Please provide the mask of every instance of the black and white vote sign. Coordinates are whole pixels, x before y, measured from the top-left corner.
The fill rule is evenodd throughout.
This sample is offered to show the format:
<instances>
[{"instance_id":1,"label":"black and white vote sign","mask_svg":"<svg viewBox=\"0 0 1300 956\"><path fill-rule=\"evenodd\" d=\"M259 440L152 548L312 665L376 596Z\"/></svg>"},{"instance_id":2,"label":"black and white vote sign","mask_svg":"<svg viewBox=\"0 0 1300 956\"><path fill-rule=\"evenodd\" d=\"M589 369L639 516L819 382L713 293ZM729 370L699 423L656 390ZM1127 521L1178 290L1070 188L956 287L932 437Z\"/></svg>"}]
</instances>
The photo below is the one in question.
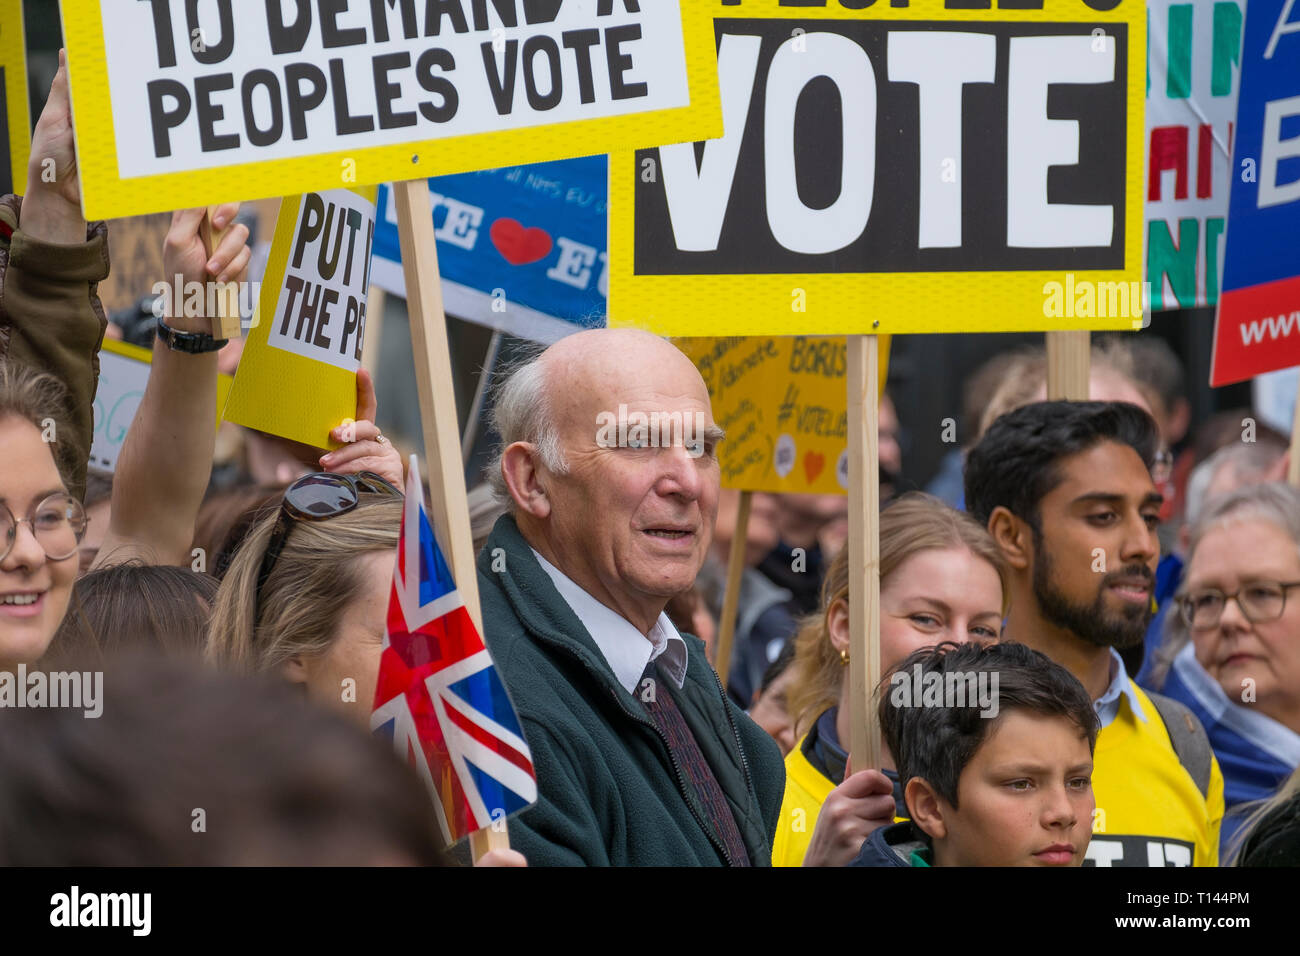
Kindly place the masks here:
<instances>
[{"instance_id":1,"label":"black and white vote sign","mask_svg":"<svg viewBox=\"0 0 1300 956\"><path fill-rule=\"evenodd\" d=\"M637 153L635 275L881 273L1124 268L1126 208L1126 190L1129 29L1126 23L860 20L716 19L724 138Z\"/></svg>"}]
</instances>

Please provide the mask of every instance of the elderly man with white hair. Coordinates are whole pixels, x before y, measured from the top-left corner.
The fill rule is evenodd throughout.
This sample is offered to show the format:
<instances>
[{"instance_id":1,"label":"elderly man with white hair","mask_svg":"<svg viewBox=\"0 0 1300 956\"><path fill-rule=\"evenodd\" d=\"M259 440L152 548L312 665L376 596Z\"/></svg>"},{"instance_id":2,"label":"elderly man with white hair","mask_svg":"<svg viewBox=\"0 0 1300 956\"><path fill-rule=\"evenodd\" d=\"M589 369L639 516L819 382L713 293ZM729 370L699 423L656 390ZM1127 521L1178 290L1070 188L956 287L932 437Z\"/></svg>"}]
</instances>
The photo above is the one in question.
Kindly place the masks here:
<instances>
[{"instance_id":1,"label":"elderly man with white hair","mask_svg":"<svg viewBox=\"0 0 1300 956\"><path fill-rule=\"evenodd\" d=\"M709 550L718 501L720 471L715 449L723 434L712 420L708 391L691 362L667 340L635 330L597 329L574 334L517 369L498 392L493 417L502 445L489 477L507 508L480 552L478 566L485 636L523 724L538 775L539 802L510 823L511 842L534 865L767 865L785 781L781 755L775 743L726 698L697 637L679 634L663 612L669 598L691 586ZM666 429L637 429L638 420L667 422Z\"/></svg>"}]
</instances>

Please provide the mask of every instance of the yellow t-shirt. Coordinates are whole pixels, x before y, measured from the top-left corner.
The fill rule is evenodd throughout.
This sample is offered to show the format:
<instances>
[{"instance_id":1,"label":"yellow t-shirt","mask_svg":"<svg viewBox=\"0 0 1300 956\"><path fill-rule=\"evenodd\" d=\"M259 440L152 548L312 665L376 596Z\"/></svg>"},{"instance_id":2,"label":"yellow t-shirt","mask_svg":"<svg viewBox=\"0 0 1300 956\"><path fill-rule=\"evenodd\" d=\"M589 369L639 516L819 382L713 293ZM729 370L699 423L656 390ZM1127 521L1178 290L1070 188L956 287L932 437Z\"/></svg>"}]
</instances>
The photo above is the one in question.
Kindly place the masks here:
<instances>
[{"instance_id":1,"label":"yellow t-shirt","mask_svg":"<svg viewBox=\"0 0 1300 956\"><path fill-rule=\"evenodd\" d=\"M801 738L786 757L786 787L773 845L772 866L802 866L822 804L834 788L834 784L810 763L803 752L805 738Z\"/></svg>"},{"instance_id":2,"label":"yellow t-shirt","mask_svg":"<svg viewBox=\"0 0 1300 956\"><path fill-rule=\"evenodd\" d=\"M1085 865L1108 866L1217 866L1220 825L1224 810L1223 778L1216 759L1212 761L1208 797L1203 797L1173 749L1164 723L1148 697L1134 684L1146 721L1133 712L1128 696L1121 695L1118 715L1099 733L1094 758L1093 788L1097 808Z\"/></svg>"}]
</instances>

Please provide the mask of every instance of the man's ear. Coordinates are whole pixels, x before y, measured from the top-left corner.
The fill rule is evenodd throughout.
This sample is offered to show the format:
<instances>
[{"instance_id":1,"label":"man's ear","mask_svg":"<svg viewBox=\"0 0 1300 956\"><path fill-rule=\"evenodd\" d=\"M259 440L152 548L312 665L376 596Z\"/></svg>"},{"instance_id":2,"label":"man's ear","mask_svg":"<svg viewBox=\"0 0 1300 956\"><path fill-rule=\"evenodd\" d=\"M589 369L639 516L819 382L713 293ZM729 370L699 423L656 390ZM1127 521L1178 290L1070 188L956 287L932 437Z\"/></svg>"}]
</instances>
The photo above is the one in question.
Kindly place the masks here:
<instances>
[{"instance_id":1,"label":"man's ear","mask_svg":"<svg viewBox=\"0 0 1300 956\"><path fill-rule=\"evenodd\" d=\"M552 507L541 474L536 465L537 447L530 442L515 442L506 448L502 457L502 468L503 476L510 494L517 507L531 516L541 519L547 518Z\"/></svg>"},{"instance_id":2,"label":"man's ear","mask_svg":"<svg viewBox=\"0 0 1300 956\"><path fill-rule=\"evenodd\" d=\"M947 827L944 815L944 803L932 785L923 778L913 777L908 780L904 793L905 800L910 812L912 821L933 840L947 838Z\"/></svg>"},{"instance_id":3,"label":"man's ear","mask_svg":"<svg viewBox=\"0 0 1300 956\"><path fill-rule=\"evenodd\" d=\"M988 523L988 530L999 547L1008 563L1013 569L1021 571L1028 569L1032 565L1033 557L1031 530L1028 523L1019 518L1004 506L998 506L993 510Z\"/></svg>"}]
</instances>

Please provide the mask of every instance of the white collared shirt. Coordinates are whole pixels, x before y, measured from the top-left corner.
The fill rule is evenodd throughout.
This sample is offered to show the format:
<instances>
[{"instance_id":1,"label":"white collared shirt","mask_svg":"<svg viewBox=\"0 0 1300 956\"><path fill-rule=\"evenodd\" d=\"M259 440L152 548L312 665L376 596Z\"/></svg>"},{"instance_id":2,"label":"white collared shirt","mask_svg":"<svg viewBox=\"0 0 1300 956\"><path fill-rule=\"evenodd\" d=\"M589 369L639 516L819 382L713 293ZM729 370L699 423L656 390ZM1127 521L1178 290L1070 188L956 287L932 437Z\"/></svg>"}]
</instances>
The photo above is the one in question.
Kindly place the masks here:
<instances>
[{"instance_id":1,"label":"white collared shirt","mask_svg":"<svg viewBox=\"0 0 1300 956\"><path fill-rule=\"evenodd\" d=\"M688 659L686 643L665 613L660 614L648 636L643 634L627 619L598 601L535 550L531 549L538 562L551 579L560 595L570 607L591 636L620 684L630 693L634 693L648 665L663 655L663 668L679 689L683 688Z\"/></svg>"},{"instance_id":2,"label":"white collared shirt","mask_svg":"<svg viewBox=\"0 0 1300 956\"><path fill-rule=\"evenodd\" d=\"M1129 700L1130 709L1145 723L1147 719L1122 659L1113 646L1110 650L1111 658L1111 681L1103 695L1093 703L1102 728L1108 726L1118 715L1122 696Z\"/></svg>"}]
</instances>

